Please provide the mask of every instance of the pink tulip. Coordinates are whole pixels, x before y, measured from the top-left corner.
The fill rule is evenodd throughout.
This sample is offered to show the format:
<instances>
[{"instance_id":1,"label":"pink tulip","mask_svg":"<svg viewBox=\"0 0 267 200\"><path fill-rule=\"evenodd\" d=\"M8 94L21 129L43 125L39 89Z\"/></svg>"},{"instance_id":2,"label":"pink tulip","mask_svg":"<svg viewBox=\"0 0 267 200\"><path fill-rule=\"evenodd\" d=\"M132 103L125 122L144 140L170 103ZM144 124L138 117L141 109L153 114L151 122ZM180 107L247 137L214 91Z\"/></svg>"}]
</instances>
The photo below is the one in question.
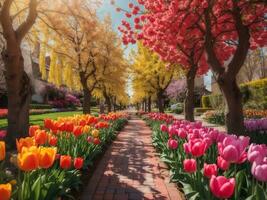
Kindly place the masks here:
<instances>
[{"instance_id":1,"label":"pink tulip","mask_svg":"<svg viewBox=\"0 0 267 200\"><path fill-rule=\"evenodd\" d=\"M168 128L165 124L161 124L160 126L160 130L163 132L168 132Z\"/></svg>"},{"instance_id":2,"label":"pink tulip","mask_svg":"<svg viewBox=\"0 0 267 200\"><path fill-rule=\"evenodd\" d=\"M190 153L189 144L188 143L184 143L183 146L183 150L184 148L185 153L189 154Z\"/></svg>"},{"instance_id":3,"label":"pink tulip","mask_svg":"<svg viewBox=\"0 0 267 200\"><path fill-rule=\"evenodd\" d=\"M178 142L174 139L169 139L168 142L168 146L169 148L174 150L178 148Z\"/></svg>"},{"instance_id":4,"label":"pink tulip","mask_svg":"<svg viewBox=\"0 0 267 200\"><path fill-rule=\"evenodd\" d=\"M195 159L185 159L183 162L184 171L190 173L194 173L197 169L197 164Z\"/></svg>"},{"instance_id":5,"label":"pink tulip","mask_svg":"<svg viewBox=\"0 0 267 200\"><path fill-rule=\"evenodd\" d=\"M267 156L267 146L264 144L259 145L251 144L248 151L247 155L249 162L253 163L254 161L259 160L259 161L263 159L263 158Z\"/></svg>"},{"instance_id":6,"label":"pink tulip","mask_svg":"<svg viewBox=\"0 0 267 200\"><path fill-rule=\"evenodd\" d=\"M207 144L204 140L200 139L192 139L194 140L190 140L189 143L189 149L192 155L196 157L198 157L202 156L205 152L207 148Z\"/></svg>"},{"instance_id":7,"label":"pink tulip","mask_svg":"<svg viewBox=\"0 0 267 200\"><path fill-rule=\"evenodd\" d=\"M251 170L252 175L258 180L260 181L267 182L267 158L263 158L262 160L257 159L257 160L253 162Z\"/></svg>"},{"instance_id":8,"label":"pink tulip","mask_svg":"<svg viewBox=\"0 0 267 200\"><path fill-rule=\"evenodd\" d=\"M175 136L173 135L177 135L177 131L175 127L171 125L170 127L169 125L168 132L170 137Z\"/></svg>"},{"instance_id":9,"label":"pink tulip","mask_svg":"<svg viewBox=\"0 0 267 200\"><path fill-rule=\"evenodd\" d=\"M227 179L226 177L222 176L217 176L219 177L213 176L212 176L210 180L210 184L209 184L211 192L212 192L214 196L218 198L225 199L229 198L233 195L235 188L235 179L233 178Z\"/></svg>"},{"instance_id":10,"label":"pink tulip","mask_svg":"<svg viewBox=\"0 0 267 200\"><path fill-rule=\"evenodd\" d=\"M182 128L181 127L178 131L178 136L183 139L184 139L188 136L187 135L186 131Z\"/></svg>"},{"instance_id":11,"label":"pink tulip","mask_svg":"<svg viewBox=\"0 0 267 200\"><path fill-rule=\"evenodd\" d=\"M217 161L217 165L220 169L225 171L226 170L229 168L230 164L230 163L225 160L220 156L218 156Z\"/></svg>"},{"instance_id":12,"label":"pink tulip","mask_svg":"<svg viewBox=\"0 0 267 200\"><path fill-rule=\"evenodd\" d=\"M217 176L217 173L218 169L216 164L208 164L204 163L204 170L203 172L204 176L208 177L206 178L210 178L213 176L211 175Z\"/></svg>"},{"instance_id":13,"label":"pink tulip","mask_svg":"<svg viewBox=\"0 0 267 200\"><path fill-rule=\"evenodd\" d=\"M225 137L223 141L218 143L218 148L220 156L222 156L226 161L236 163L241 163L245 161L246 159L246 149L249 143L249 137L245 137L241 136L238 138L236 136L230 135L226 137Z\"/></svg>"}]
</instances>

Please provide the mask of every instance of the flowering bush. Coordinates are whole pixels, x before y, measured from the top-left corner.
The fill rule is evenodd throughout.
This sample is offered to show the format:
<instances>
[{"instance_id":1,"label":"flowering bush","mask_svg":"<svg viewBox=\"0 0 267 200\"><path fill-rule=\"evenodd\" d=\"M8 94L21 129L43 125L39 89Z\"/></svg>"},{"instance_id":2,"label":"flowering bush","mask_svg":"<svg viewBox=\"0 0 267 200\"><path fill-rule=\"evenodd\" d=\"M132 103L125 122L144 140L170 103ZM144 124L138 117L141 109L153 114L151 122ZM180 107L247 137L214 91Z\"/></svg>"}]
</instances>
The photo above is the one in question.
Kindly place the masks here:
<instances>
[{"instance_id":1,"label":"flowering bush","mask_svg":"<svg viewBox=\"0 0 267 200\"><path fill-rule=\"evenodd\" d=\"M81 170L85 170L92 165L94 160L108 143L115 138L117 131L121 129L127 120L127 115L118 113L112 113L96 117L89 115L77 115L72 117L58 118L58 120L45 119L43 128L37 125L29 127L29 136L25 138L19 138L16 142L18 154L11 157L11 161L19 170L16 185L12 187L12 197L21 200L29 200L36 199L40 200L51 199L55 199L60 196L70 196L71 189L78 189L81 183ZM0 178L0 199L4 196L6 200L10 199L11 195L11 185L1 185L1 175ZM4 142L0 142L0 163L5 157L5 149Z\"/></svg>"},{"instance_id":2,"label":"flowering bush","mask_svg":"<svg viewBox=\"0 0 267 200\"><path fill-rule=\"evenodd\" d=\"M231 135L203 126L201 122L190 122L182 120L178 120L165 114L151 113L145 117L147 123L153 128L153 144L161 153L161 158L171 167L173 181L179 182L182 186L187 199L267 199L266 189L267 191L267 164L266 160L267 156L267 146L264 144L250 144L250 137Z\"/></svg>"}]
</instances>

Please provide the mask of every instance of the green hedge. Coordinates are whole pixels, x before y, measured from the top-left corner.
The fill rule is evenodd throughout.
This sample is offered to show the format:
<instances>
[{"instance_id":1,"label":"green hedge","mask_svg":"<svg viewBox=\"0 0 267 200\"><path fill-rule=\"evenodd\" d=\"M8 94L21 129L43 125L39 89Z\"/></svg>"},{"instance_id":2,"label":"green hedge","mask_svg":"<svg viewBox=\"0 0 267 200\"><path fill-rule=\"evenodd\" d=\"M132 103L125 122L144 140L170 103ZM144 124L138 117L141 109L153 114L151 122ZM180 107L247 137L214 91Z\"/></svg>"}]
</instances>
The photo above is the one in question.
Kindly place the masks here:
<instances>
[{"instance_id":1,"label":"green hedge","mask_svg":"<svg viewBox=\"0 0 267 200\"><path fill-rule=\"evenodd\" d=\"M45 104L31 104L30 107L32 109L50 109L53 107L51 105Z\"/></svg>"},{"instance_id":2,"label":"green hedge","mask_svg":"<svg viewBox=\"0 0 267 200\"><path fill-rule=\"evenodd\" d=\"M208 111L213 110L212 108L195 108L195 112L201 114L202 114Z\"/></svg>"},{"instance_id":3,"label":"green hedge","mask_svg":"<svg viewBox=\"0 0 267 200\"><path fill-rule=\"evenodd\" d=\"M245 108L256 109L267 109L267 78L263 79L259 80L253 81L243 84L240 85L240 90L242 94L243 103ZM224 103L224 100L222 94L218 94L214 95L210 95L202 96L202 107L205 108L214 108L223 107Z\"/></svg>"}]
</instances>

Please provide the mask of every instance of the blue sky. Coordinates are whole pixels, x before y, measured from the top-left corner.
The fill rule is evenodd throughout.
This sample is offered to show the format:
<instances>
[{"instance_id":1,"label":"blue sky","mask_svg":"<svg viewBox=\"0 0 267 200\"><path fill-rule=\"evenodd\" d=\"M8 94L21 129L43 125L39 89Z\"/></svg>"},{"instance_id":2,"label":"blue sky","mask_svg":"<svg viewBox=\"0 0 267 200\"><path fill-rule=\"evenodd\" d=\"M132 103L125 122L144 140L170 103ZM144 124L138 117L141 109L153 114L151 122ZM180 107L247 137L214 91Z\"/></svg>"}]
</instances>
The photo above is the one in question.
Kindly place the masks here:
<instances>
[{"instance_id":1,"label":"blue sky","mask_svg":"<svg viewBox=\"0 0 267 200\"><path fill-rule=\"evenodd\" d=\"M135 3L135 0L115 0L116 5L115 6L110 4L110 0L103 0L103 4L99 10L98 13L99 17L102 18L107 15L109 15L111 16L114 30L115 30L119 33L118 29L116 28L121 25L121 21L126 18L122 12L118 12L116 11L116 7L117 5L119 7L127 9L130 2ZM131 50L131 49L135 49L137 47L134 45L128 45L128 47L126 47L125 54L127 57L128 55Z\"/></svg>"}]
</instances>

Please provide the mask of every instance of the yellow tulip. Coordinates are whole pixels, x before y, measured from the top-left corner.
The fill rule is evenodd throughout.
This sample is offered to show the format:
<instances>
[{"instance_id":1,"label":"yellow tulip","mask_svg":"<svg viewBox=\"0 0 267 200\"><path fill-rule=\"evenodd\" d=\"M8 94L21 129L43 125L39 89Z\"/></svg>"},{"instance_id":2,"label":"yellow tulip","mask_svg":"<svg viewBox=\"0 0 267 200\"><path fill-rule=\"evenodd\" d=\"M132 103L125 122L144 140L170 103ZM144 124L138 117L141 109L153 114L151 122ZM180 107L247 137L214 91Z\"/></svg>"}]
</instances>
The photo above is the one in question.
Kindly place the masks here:
<instances>
[{"instance_id":1,"label":"yellow tulip","mask_svg":"<svg viewBox=\"0 0 267 200\"><path fill-rule=\"evenodd\" d=\"M88 133L90 129L90 126L86 125L83 127L83 133Z\"/></svg>"},{"instance_id":2,"label":"yellow tulip","mask_svg":"<svg viewBox=\"0 0 267 200\"><path fill-rule=\"evenodd\" d=\"M40 147L39 150L39 166L42 168L46 168L44 169L50 168L53 164L54 163L57 151L57 149L52 147Z\"/></svg>"},{"instance_id":3,"label":"yellow tulip","mask_svg":"<svg viewBox=\"0 0 267 200\"><path fill-rule=\"evenodd\" d=\"M0 161L4 160L5 159L6 151L5 146L5 142L1 141L0 142Z\"/></svg>"},{"instance_id":4,"label":"yellow tulip","mask_svg":"<svg viewBox=\"0 0 267 200\"><path fill-rule=\"evenodd\" d=\"M99 135L99 131L96 129L95 128L92 132L92 136L95 138L97 138Z\"/></svg>"},{"instance_id":5,"label":"yellow tulip","mask_svg":"<svg viewBox=\"0 0 267 200\"><path fill-rule=\"evenodd\" d=\"M31 171L37 169L39 165L39 158L38 160L39 154L39 149L37 147L33 146L28 148L27 147L23 147L21 153L18 154L18 165L21 170L26 171Z\"/></svg>"}]
</instances>

